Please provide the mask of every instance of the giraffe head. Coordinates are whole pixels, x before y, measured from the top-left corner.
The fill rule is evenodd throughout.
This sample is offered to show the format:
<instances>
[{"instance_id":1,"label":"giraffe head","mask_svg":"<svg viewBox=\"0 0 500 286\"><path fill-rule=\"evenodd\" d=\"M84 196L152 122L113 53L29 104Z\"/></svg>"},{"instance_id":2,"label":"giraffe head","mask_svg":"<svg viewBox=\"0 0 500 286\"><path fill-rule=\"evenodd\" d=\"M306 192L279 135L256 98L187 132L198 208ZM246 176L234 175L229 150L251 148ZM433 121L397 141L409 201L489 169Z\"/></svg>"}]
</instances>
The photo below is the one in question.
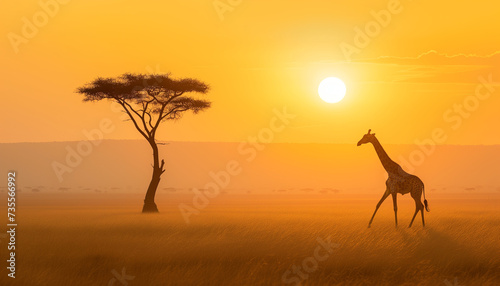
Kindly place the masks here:
<instances>
[{"instance_id":1,"label":"giraffe head","mask_svg":"<svg viewBox=\"0 0 500 286\"><path fill-rule=\"evenodd\" d=\"M369 129L367 134L365 134L362 138L357 144L357 146L361 146L360 145L372 142L375 137L375 133L371 134L371 129Z\"/></svg>"}]
</instances>

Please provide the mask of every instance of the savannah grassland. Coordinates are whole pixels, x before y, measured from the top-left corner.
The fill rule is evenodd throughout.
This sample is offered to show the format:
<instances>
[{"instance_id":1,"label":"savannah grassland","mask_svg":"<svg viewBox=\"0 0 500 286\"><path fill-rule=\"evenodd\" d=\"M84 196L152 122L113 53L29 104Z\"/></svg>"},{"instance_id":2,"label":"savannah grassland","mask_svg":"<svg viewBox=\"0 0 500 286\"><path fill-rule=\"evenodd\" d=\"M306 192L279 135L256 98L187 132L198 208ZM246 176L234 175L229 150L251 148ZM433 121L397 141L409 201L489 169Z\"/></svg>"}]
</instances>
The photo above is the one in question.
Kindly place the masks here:
<instances>
[{"instance_id":1,"label":"savannah grassland","mask_svg":"<svg viewBox=\"0 0 500 286\"><path fill-rule=\"evenodd\" d=\"M182 218L178 209L179 202L189 202L191 196L186 194L159 192L157 202L161 213L157 215L144 215L140 213L142 195L124 194L19 193L18 198L18 266L15 281L6 278L6 268L2 267L1 285L210 285L283 285L282 275L295 265L300 267L306 258L313 256L320 238L339 245L326 260L318 262L317 269L308 274L302 285L500 285L500 215L498 211L500 195L452 194L427 194L431 209L431 213L425 213L427 226L423 229L419 216L411 229L407 228L415 207L410 196L399 196L399 228L395 229L391 198L383 204L371 228L366 227L380 194L361 195L331 194L226 194L211 200L210 205L192 218L189 226ZM114 280L113 269L120 274L124 268L126 275L135 277L124 284ZM2 262L6 256L5 238L1 239Z\"/></svg>"}]
</instances>

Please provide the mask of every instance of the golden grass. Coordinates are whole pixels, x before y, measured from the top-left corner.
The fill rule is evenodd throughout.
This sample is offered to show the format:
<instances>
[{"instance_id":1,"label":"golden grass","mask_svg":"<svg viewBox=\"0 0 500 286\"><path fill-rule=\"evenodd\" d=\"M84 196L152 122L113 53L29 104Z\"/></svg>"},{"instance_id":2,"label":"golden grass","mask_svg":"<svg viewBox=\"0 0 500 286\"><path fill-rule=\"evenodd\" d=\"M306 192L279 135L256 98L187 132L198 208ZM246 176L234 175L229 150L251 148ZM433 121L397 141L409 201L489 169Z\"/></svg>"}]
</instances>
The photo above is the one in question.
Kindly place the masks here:
<instances>
[{"instance_id":1,"label":"golden grass","mask_svg":"<svg viewBox=\"0 0 500 286\"><path fill-rule=\"evenodd\" d=\"M119 272L125 267L127 275L135 276L127 285L281 285L284 272L313 254L318 244L317 239L330 237L332 242L339 244L327 260L319 262L317 270L309 274L301 285L448 285L454 285L455 276L460 285L500 285L500 214L496 209L500 202L498 194L475 199L473 195L428 197L432 212L426 214L427 227L423 230L419 216L411 229L406 228L414 209L412 200L407 196L400 198L399 211L400 227L395 230L391 199L382 205L370 230L366 227L379 195L348 197L340 194L322 195L224 195L216 199L187 225L181 217L177 207L179 202L185 202L190 198L169 194L160 194L158 200L160 215L140 215L140 195L74 195L24 194L19 196L18 265L16 284L6 278L4 266L0 285L107 285L113 277L112 270ZM6 241L1 242L3 261ZM114 285L123 285L117 281Z\"/></svg>"}]
</instances>

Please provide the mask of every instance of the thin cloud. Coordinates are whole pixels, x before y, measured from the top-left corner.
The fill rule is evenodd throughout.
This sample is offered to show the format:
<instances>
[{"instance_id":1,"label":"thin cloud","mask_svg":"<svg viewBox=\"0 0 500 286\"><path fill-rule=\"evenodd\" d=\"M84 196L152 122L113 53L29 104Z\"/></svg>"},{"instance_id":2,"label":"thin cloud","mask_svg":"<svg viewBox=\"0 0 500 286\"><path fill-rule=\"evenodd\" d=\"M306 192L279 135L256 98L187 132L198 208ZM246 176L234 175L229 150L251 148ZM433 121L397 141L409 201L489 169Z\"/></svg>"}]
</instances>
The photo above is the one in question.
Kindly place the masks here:
<instances>
[{"instance_id":1,"label":"thin cloud","mask_svg":"<svg viewBox=\"0 0 500 286\"><path fill-rule=\"evenodd\" d=\"M360 64L378 65L379 68L390 69L384 75L383 81L390 82L430 83L476 83L479 75L496 74L500 74L500 51L487 55L462 54L450 55L431 50L414 57L405 57L383 56L376 58L355 60Z\"/></svg>"},{"instance_id":2,"label":"thin cloud","mask_svg":"<svg viewBox=\"0 0 500 286\"><path fill-rule=\"evenodd\" d=\"M432 66L437 65L467 65L488 66L492 66L500 64L500 51L497 51L491 54L487 55L462 54L450 55L438 52L434 50L430 50L415 57L405 57L383 56L376 58L354 60L357 62L364 62L386 64L413 65L428 65Z\"/></svg>"}]
</instances>

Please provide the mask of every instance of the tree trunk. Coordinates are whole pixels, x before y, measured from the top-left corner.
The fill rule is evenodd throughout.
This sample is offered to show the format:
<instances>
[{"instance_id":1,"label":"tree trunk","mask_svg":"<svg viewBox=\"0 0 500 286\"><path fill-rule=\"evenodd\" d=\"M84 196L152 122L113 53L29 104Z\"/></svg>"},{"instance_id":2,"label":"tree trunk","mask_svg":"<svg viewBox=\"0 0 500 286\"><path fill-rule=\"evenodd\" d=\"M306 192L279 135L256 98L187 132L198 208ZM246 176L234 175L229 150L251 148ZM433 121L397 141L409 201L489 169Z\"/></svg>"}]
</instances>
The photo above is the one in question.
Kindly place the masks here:
<instances>
[{"instance_id":1,"label":"tree trunk","mask_svg":"<svg viewBox=\"0 0 500 286\"><path fill-rule=\"evenodd\" d=\"M163 169L164 163L163 159L160 166L159 159L159 151L156 143L154 139L150 139L149 142L153 150L153 158L154 162L153 167L153 172L151 181L147 190L142 211L144 213L158 213L158 209L154 201L156 192L160 181L160 178L164 171Z\"/></svg>"}]
</instances>

